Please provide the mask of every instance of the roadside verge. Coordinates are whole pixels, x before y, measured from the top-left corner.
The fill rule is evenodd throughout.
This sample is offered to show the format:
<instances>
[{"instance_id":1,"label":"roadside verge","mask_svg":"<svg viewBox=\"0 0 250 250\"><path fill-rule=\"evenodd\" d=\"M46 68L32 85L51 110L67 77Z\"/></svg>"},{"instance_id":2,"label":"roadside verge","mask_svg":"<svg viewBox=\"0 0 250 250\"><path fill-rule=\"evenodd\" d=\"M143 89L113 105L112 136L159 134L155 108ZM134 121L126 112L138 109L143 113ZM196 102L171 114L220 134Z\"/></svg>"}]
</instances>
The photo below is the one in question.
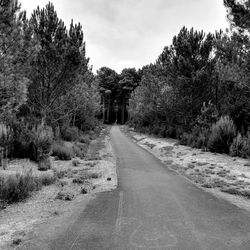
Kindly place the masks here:
<instances>
[{"instance_id":1,"label":"roadside verge","mask_svg":"<svg viewBox=\"0 0 250 250\"><path fill-rule=\"evenodd\" d=\"M151 153L170 169L180 174L198 186L220 198L225 199L234 204L249 211L250 211L250 164L249 160L236 157L208 152L181 145L176 140L164 138L157 138L149 135L137 133L132 129L124 126L120 129L127 134L133 141Z\"/></svg>"},{"instance_id":2,"label":"roadside verge","mask_svg":"<svg viewBox=\"0 0 250 250\"><path fill-rule=\"evenodd\" d=\"M52 159L53 169L57 174L57 180L54 184L44 187L39 191L33 193L31 197L24 201L11 205L0 211L0 250L11 249L48 249L48 245L50 241L69 227L78 217L90 201L94 199L99 193L112 190L117 187L116 162L110 140L110 127L106 126L101 132L99 137L90 143L87 155L84 159L76 158L69 161L61 161ZM25 166L33 163L24 163ZM15 163L20 166L20 161Z\"/></svg>"}]
</instances>

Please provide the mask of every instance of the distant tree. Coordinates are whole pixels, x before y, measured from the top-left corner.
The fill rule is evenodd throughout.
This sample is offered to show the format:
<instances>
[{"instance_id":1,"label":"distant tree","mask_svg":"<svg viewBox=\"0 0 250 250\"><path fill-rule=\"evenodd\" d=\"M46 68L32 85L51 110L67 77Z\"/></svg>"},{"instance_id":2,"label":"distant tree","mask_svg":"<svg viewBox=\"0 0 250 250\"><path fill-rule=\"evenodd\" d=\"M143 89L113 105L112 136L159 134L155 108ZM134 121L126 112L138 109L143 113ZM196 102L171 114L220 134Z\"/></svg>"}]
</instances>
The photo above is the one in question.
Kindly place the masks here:
<instances>
[{"instance_id":1,"label":"distant tree","mask_svg":"<svg viewBox=\"0 0 250 250\"><path fill-rule=\"evenodd\" d=\"M97 72L97 80L99 87L103 89L103 91L111 91L111 99L113 100L115 99L118 92L118 87L119 77L118 73L114 70L110 68L106 67L101 67Z\"/></svg>"},{"instance_id":2,"label":"distant tree","mask_svg":"<svg viewBox=\"0 0 250 250\"><path fill-rule=\"evenodd\" d=\"M89 71L84 75L79 75L77 79L77 84L75 84L73 88L62 98L62 103L64 103L64 107L58 110L58 114L57 112L55 116L64 121L64 125L65 124L73 126L77 126L78 128L83 130L90 129L94 128L96 120L97 115L100 110L100 95L98 87L94 75Z\"/></svg>"},{"instance_id":3,"label":"distant tree","mask_svg":"<svg viewBox=\"0 0 250 250\"><path fill-rule=\"evenodd\" d=\"M134 89L136 87L137 87L141 79L141 78L135 68L126 68L124 69L123 69L119 77L120 79L119 83L120 87L130 87Z\"/></svg>"}]
</instances>

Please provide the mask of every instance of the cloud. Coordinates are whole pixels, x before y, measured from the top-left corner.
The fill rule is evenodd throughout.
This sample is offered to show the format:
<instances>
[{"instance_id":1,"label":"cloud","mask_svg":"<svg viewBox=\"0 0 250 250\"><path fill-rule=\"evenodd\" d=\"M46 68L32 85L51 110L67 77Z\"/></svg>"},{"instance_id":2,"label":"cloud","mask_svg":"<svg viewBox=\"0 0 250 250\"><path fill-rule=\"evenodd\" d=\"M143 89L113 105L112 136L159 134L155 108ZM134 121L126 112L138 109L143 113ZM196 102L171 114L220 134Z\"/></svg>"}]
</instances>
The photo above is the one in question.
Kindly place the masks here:
<instances>
[{"instance_id":1,"label":"cloud","mask_svg":"<svg viewBox=\"0 0 250 250\"><path fill-rule=\"evenodd\" d=\"M80 21L83 26L84 33L87 44L87 54L95 69L105 65L113 68L119 71L126 67L139 67L155 61L165 46L171 44L172 39L184 25L189 28L193 27L199 30L203 29L207 32L226 27L226 11L223 5L223 1L213 0L128 0L76 0L72 1L66 0L52 0L59 15L68 25L72 17L76 22ZM43 0L22 0L26 8L39 4L45 5Z\"/></svg>"}]
</instances>

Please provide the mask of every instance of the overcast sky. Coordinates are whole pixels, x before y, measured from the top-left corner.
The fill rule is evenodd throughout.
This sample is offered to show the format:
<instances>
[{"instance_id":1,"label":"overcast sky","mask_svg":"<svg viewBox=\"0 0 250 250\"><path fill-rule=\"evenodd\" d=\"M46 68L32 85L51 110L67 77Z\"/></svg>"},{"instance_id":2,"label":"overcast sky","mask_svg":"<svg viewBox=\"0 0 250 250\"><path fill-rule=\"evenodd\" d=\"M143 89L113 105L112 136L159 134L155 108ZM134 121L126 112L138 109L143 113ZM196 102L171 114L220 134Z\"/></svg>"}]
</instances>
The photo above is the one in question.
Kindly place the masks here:
<instances>
[{"instance_id":1,"label":"overcast sky","mask_svg":"<svg viewBox=\"0 0 250 250\"><path fill-rule=\"evenodd\" d=\"M71 19L82 24L86 43L87 55L90 59L90 64L93 65L94 71L103 66L107 66L114 69L118 72L125 67L133 67L138 68L155 61L162 51L164 47L171 44L173 36L177 34L184 25L189 28L193 27L198 30L202 29L206 32L211 32L229 27L226 17L226 10L223 4L223 0L51 0L59 16L68 27ZM23 8L30 14L37 6L44 7L48 2L48 0L20 0Z\"/></svg>"}]
</instances>

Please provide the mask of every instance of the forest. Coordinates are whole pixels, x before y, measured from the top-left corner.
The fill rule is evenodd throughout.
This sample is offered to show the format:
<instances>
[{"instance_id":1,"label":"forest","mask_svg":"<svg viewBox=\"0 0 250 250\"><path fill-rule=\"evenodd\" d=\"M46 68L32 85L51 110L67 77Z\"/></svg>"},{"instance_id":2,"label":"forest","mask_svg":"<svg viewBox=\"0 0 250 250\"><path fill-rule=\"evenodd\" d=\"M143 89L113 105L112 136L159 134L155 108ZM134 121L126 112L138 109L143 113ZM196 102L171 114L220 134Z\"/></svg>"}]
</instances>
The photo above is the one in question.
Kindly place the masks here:
<instances>
[{"instance_id":1,"label":"forest","mask_svg":"<svg viewBox=\"0 0 250 250\"><path fill-rule=\"evenodd\" d=\"M225 0L224 4L228 11L228 18L232 29L224 31L220 30L213 33L206 34L202 31L198 31L193 28L189 29L184 26L177 35L173 37L171 45L165 47L155 62L145 66L138 70L132 69L124 69L120 75L111 69L104 67L96 74L99 79L99 85L111 91L102 95L110 107L110 112L115 116L115 106L117 102L125 105L125 120L118 117L118 122L128 121L128 124L143 133L150 133L163 137L169 137L179 139L181 144L214 152L223 153L246 158L250 157L250 86L249 82L250 56L250 45L249 36L250 22L248 2L242 4L231 0ZM112 123L116 120L111 116L108 122ZM122 106L118 105L118 114Z\"/></svg>"},{"instance_id":2,"label":"forest","mask_svg":"<svg viewBox=\"0 0 250 250\"><path fill-rule=\"evenodd\" d=\"M98 130L101 122L108 123L127 124L144 133L151 133L158 136L177 138L183 144L214 152L223 153L246 158L250 157L250 41L249 37L250 21L248 1L244 3L239 3L233 0L223 0L228 12L228 18L232 29L224 31L220 30L212 34L183 27L177 35L173 37L172 44L165 47L154 63L148 64L140 69L126 68L119 73L112 69L104 66L94 74L86 56L86 47L82 25L73 21L68 28L58 16L53 4L49 3L43 8L36 8L28 19L19 2L12 0L0 0L0 165L5 167L6 159L21 158L28 158L38 163L41 170L50 169L49 158L51 154L67 159L68 153L59 140L73 141L82 137L82 142L86 141L86 133Z\"/></svg>"},{"instance_id":3,"label":"forest","mask_svg":"<svg viewBox=\"0 0 250 250\"><path fill-rule=\"evenodd\" d=\"M228 11L228 17L232 28L223 32L222 30L207 34L202 31L198 31L184 27L180 31L173 39L171 45L164 48L155 63L147 65L140 70L141 81L131 96L129 109L131 118L129 123L137 129L146 133L151 133L164 137L178 138L182 144L214 152L223 153L246 158L250 157L250 85L249 81L250 57L250 48L249 33L250 23L248 2L239 4L232 0L225 0L224 4Z\"/></svg>"}]
</instances>

